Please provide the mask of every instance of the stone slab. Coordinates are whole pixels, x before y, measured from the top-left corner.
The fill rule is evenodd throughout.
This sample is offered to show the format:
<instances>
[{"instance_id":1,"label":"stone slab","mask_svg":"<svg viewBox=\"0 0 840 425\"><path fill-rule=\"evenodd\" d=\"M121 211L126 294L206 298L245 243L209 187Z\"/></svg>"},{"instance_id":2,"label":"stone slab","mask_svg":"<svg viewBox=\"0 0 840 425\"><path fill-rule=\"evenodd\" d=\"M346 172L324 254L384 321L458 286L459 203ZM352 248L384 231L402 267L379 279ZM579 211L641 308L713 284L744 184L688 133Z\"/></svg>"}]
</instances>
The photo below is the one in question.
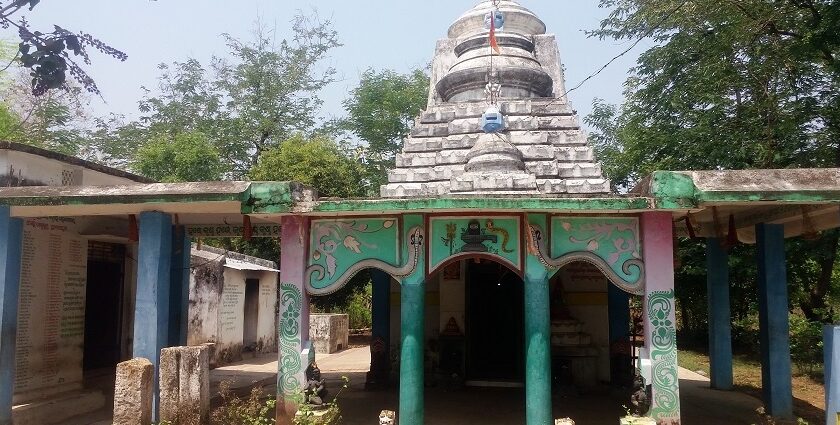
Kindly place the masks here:
<instances>
[{"instance_id":1,"label":"stone slab","mask_svg":"<svg viewBox=\"0 0 840 425\"><path fill-rule=\"evenodd\" d=\"M317 354L330 354L348 348L349 334L349 316L345 314L310 314L310 338Z\"/></svg>"},{"instance_id":2,"label":"stone slab","mask_svg":"<svg viewBox=\"0 0 840 425\"><path fill-rule=\"evenodd\" d=\"M151 423L152 419L153 377L154 371L152 363L146 359L139 358L117 364L116 374L114 404L114 416L113 421L114 425L147 425Z\"/></svg>"}]
</instances>

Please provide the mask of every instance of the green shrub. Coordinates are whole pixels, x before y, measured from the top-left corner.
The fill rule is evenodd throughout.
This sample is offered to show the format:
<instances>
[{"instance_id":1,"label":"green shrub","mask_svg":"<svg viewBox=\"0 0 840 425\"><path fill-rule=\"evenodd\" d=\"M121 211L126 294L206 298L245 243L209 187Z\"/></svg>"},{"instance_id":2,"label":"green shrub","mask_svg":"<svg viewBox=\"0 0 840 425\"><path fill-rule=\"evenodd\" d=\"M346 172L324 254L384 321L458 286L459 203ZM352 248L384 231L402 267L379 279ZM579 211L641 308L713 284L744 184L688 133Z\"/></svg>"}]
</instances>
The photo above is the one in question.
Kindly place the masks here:
<instances>
[{"instance_id":1,"label":"green shrub","mask_svg":"<svg viewBox=\"0 0 840 425\"><path fill-rule=\"evenodd\" d=\"M811 321L797 314L791 314L790 319L790 341L791 357L794 364L800 374L815 375L820 370L823 359L823 346L822 323Z\"/></svg>"},{"instance_id":2,"label":"green shrub","mask_svg":"<svg viewBox=\"0 0 840 425\"><path fill-rule=\"evenodd\" d=\"M276 399L272 396L265 395L261 387L257 387L253 388L248 398L243 399L233 393L230 386L230 382L225 381L220 384L219 394L222 399L222 405L211 413L211 425L268 425L275 424L274 416L276 404Z\"/></svg>"},{"instance_id":3,"label":"green shrub","mask_svg":"<svg viewBox=\"0 0 840 425\"><path fill-rule=\"evenodd\" d=\"M361 289L354 292L347 302L344 311L349 317L349 325L351 329L366 329L372 327L372 284L369 283Z\"/></svg>"}]
</instances>

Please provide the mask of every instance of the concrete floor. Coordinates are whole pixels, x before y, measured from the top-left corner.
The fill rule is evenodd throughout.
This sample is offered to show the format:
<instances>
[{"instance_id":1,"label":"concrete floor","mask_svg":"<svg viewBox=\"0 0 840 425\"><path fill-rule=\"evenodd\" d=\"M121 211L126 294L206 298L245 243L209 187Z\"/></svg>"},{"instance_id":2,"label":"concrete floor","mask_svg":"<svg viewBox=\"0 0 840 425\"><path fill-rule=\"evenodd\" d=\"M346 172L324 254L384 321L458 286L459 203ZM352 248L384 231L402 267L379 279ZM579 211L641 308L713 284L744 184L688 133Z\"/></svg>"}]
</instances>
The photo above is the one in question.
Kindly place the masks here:
<instances>
[{"instance_id":1,"label":"concrete floor","mask_svg":"<svg viewBox=\"0 0 840 425\"><path fill-rule=\"evenodd\" d=\"M524 390L513 388L465 388L454 390L440 385L426 389L426 423L433 425L458 425L469 424L500 425L524 424ZM380 391L365 391L363 387L370 360L368 347L349 349L333 355L318 355L318 363L332 393L340 388L342 375L351 379L351 385L339 398L345 425L368 425L373 423L382 409L398 411L398 391L396 387ZM742 393L710 390L708 378L681 368L679 377L681 388L682 420L683 425L748 425L759 423L756 411L762 404L759 400ZM626 392L604 388L583 395L571 389L555 391L553 395L554 417L570 417L582 425L618 424L618 419L624 412L623 405L630 405ZM276 391L276 355L270 355L211 370L211 392L216 395L220 381L228 381L237 394L247 394L252 386L262 386L268 395ZM69 422L73 425L110 425L110 413L104 410Z\"/></svg>"}]
</instances>

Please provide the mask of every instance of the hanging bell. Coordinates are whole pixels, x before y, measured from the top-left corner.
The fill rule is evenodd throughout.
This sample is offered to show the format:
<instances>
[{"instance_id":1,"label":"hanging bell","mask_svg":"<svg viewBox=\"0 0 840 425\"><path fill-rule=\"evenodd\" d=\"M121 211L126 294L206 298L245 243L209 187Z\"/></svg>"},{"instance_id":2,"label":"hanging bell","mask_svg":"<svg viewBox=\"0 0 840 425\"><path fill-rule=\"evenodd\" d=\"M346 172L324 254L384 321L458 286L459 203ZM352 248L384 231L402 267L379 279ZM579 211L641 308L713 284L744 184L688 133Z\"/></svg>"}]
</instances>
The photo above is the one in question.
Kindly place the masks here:
<instances>
[{"instance_id":1,"label":"hanging bell","mask_svg":"<svg viewBox=\"0 0 840 425\"><path fill-rule=\"evenodd\" d=\"M490 30L491 28L491 19L493 19L493 23L496 30L502 30L505 24L505 17L503 12L496 10L485 14L484 23L485 29Z\"/></svg>"},{"instance_id":2,"label":"hanging bell","mask_svg":"<svg viewBox=\"0 0 840 425\"><path fill-rule=\"evenodd\" d=\"M506 128L505 120L503 115L496 106L490 106L481 117L481 127L485 133L497 133L502 131Z\"/></svg>"}]
</instances>

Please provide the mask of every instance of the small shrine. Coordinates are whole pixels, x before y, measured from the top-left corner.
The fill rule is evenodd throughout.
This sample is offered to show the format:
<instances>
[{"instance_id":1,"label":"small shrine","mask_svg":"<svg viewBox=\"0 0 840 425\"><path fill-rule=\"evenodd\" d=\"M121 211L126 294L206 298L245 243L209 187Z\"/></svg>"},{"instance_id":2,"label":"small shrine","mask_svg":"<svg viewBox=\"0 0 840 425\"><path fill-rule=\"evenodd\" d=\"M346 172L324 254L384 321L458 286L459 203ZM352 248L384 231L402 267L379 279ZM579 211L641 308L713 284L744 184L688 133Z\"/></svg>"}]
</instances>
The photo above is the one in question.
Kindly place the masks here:
<instances>
[{"instance_id":1,"label":"small shrine","mask_svg":"<svg viewBox=\"0 0 840 425\"><path fill-rule=\"evenodd\" d=\"M840 169L655 171L627 194L614 193L570 103L557 42L537 15L515 0L482 1L456 19L435 47L427 109L421 113L377 199L320 199L316 190L294 182L220 182L91 186L0 188L0 327L5 335L18 328L14 302L18 297L24 219L70 217L84 224L85 235L124 242L137 251L132 356L151 359L157 369L160 349L175 344L186 326L186 302L177 289L177 247L193 232L212 232L214 237L279 237L281 242L278 325L277 424L289 424L298 408L294 395L307 391L308 400L316 403L326 389L315 371L316 356L309 333L310 298L335 293L361 271L369 271L373 282L371 368L367 383L376 388L398 385L399 411L384 411L379 423L426 424L425 387L441 370L467 388L493 386L523 388L524 424L550 425L555 419L553 392L557 385L608 385L637 370L639 414L660 425L679 425L682 420L678 371L674 249L676 237L707 238L712 387L732 388L728 262L723 239L756 245L765 401L768 413L779 417L793 413L784 239L840 227ZM642 307L639 352L629 352L630 299ZM0 345L0 373L14 377L14 343ZM11 400L13 380L5 380L0 389ZM10 402L0 406L0 415L12 411Z\"/></svg>"}]
</instances>

